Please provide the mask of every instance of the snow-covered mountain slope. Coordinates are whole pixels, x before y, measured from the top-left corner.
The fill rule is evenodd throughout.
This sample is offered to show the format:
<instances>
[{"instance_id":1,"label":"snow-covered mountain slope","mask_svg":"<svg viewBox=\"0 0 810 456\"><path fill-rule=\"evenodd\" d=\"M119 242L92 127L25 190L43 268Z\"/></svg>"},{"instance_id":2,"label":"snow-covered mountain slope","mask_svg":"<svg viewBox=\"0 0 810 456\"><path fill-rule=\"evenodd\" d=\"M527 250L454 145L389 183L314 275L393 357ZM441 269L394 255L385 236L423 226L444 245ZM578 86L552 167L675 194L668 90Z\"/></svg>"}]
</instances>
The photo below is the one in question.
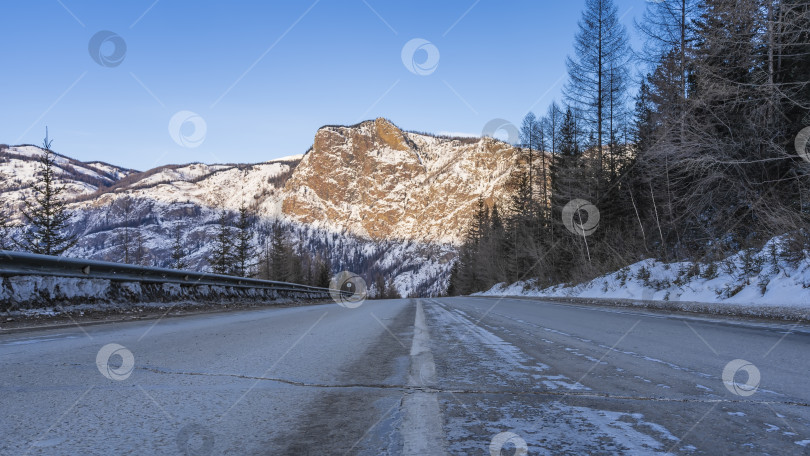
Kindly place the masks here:
<instances>
[{"instance_id":1,"label":"snow-covered mountain slope","mask_svg":"<svg viewBox=\"0 0 810 456\"><path fill-rule=\"evenodd\" d=\"M36 172L39 159L43 151L38 146L24 145L11 147L0 145L0 210L11 216L13 220L18 220L20 214L19 209L23 201L31 196L31 187L36 181ZM90 195L102 189L109 188L121 179L136 172L135 171L100 162L82 162L57 154L55 157L56 171L61 183L65 185L64 197L69 200L82 196Z\"/></svg>"},{"instance_id":2,"label":"snow-covered mountain slope","mask_svg":"<svg viewBox=\"0 0 810 456\"><path fill-rule=\"evenodd\" d=\"M60 180L68 187L64 197L75 202L71 208L80 212L112 205L123 196L152 200L157 207L185 203L236 210L244 202L261 216L291 220L333 231L343 231L376 240L391 239L458 243L468 226L478 195L490 201L506 201L506 182L517 157L517 148L490 138L442 138L403 131L382 118L349 127L326 126L318 130L311 150L305 156L292 156L257 164L209 164L168 165L139 173L99 162L85 163L58 156ZM28 189L35 180L36 158L42 150L34 146L15 146L4 150L0 156L0 202L13 220L19 221L21 201L30 196Z\"/></svg>"},{"instance_id":3,"label":"snow-covered mountain slope","mask_svg":"<svg viewBox=\"0 0 810 456\"><path fill-rule=\"evenodd\" d=\"M257 250L266 242L272 222L280 219L293 244L313 252L328 251L334 269L351 269L372 281L378 273L390 278L403 296L414 294L437 294L444 291L457 244L468 227L478 195L492 201L506 201L506 182L519 153L513 146L490 138L446 138L403 131L383 118L348 127L326 126L317 131L313 147L304 155L291 156L256 164L203 164L167 165L140 173L100 162L83 163L63 156L57 156L57 178L65 185L73 229L81 239L68 255L116 261L123 261L121 245L124 231L136 229L145 264L168 266L173 232L179 228L188 256L186 260L192 268L207 270L220 210L225 208L233 216L243 203L252 210L258 221L253 243ZM22 222L21 206L30 197L41 149L35 146L12 146L0 150L0 208L14 224Z\"/></svg>"},{"instance_id":4,"label":"snow-covered mountain slope","mask_svg":"<svg viewBox=\"0 0 810 456\"><path fill-rule=\"evenodd\" d=\"M285 233L286 239L298 250L326 256L330 261L333 272L348 270L363 276L374 294L373 283L377 275L393 281L401 296L435 296L442 293L446 288L455 251L454 246L404 241L376 241L344 233L323 230L293 221L281 221L279 226ZM132 199L130 218L139 222L138 229L129 228L131 243L130 262L171 268L171 256L175 229L181 233L183 246L187 254L184 259L191 270L210 270L209 261L213 255L213 241L219 229L219 210L190 203L178 203L168 204L147 199ZM126 225L123 214L118 210L103 207L82 212L75 225L84 232L78 244L68 252L69 256L120 262L124 260L122 242ZM254 225L252 243L254 255L259 256L270 242L275 219L260 216ZM237 214L231 213L231 222L235 221ZM141 253L136 252L140 243Z\"/></svg>"},{"instance_id":5,"label":"snow-covered mountain slope","mask_svg":"<svg viewBox=\"0 0 810 456\"><path fill-rule=\"evenodd\" d=\"M179 166L170 166L132 176L120 181L109 190L92 198L76 202L72 207L80 211L105 206L113 206L122 198L126 197L152 201L158 208L183 203L190 203L204 207L237 210L243 203L262 216L276 218L280 213L281 192L283 188L283 181L296 165L296 161L274 161L249 165L218 165L194 164Z\"/></svg>"},{"instance_id":6,"label":"snow-covered mountain slope","mask_svg":"<svg viewBox=\"0 0 810 456\"><path fill-rule=\"evenodd\" d=\"M796 252L787 247L782 237L771 239L760 251L740 252L716 263L696 263L688 262L664 263L650 259L641 261L614 272L575 286L564 284L538 290L533 283L521 282L509 285L499 284L480 295L501 295L627 299L632 300L710 303L722 303L768 307L797 307L810 309L810 251Z\"/></svg>"}]
</instances>

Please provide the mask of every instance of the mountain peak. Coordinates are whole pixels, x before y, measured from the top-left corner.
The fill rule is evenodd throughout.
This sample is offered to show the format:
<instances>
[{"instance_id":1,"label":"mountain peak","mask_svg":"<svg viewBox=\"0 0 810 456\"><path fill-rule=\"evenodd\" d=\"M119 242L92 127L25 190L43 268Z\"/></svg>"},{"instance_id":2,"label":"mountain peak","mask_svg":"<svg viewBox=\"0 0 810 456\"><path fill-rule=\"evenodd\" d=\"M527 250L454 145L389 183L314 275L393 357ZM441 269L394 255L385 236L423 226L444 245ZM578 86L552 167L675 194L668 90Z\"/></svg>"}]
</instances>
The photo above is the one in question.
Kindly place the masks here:
<instances>
[{"instance_id":1,"label":"mountain peak","mask_svg":"<svg viewBox=\"0 0 810 456\"><path fill-rule=\"evenodd\" d=\"M344 142L348 139L354 146L354 152L361 154L371 150L380 150L388 148L394 150L405 151L410 149L409 142L404 132L389 120L381 117L376 119L364 121L350 126L328 126L322 127L316 132L313 149L328 149L338 143Z\"/></svg>"},{"instance_id":2,"label":"mountain peak","mask_svg":"<svg viewBox=\"0 0 810 456\"><path fill-rule=\"evenodd\" d=\"M301 222L349 231L376 239L396 238L448 242L456 242L463 236L479 195L501 201L506 199L506 182L517 157L517 150L508 144L484 138L445 138L403 131L388 119L378 118L350 126L328 126L318 130L311 150L286 183L282 211L285 215Z\"/></svg>"}]
</instances>

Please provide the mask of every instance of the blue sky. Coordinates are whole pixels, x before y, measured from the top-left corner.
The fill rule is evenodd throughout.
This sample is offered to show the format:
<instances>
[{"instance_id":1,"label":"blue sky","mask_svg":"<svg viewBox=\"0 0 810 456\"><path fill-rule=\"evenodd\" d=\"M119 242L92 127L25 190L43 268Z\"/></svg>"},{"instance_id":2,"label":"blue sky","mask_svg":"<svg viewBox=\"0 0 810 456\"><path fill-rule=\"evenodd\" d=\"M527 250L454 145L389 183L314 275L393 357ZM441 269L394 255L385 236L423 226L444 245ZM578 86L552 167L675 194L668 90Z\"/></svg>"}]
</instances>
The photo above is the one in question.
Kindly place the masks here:
<instances>
[{"instance_id":1,"label":"blue sky","mask_svg":"<svg viewBox=\"0 0 810 456\"><path fill-rule=\"evenodd\" d=\"M328 124L349 124L383 115L407 130L480 134L486 122L498 117L517 123L531 109L540 115L559 94L565 79L565 64L584 2L467 0L394 2L381 0L221 1L148 0L120 2L65 0L0 1L4 37L0 52L4 68L0 75L0 144L41 143L46 124L54 140L54 151L82 160L100 160L141 170L168 163L203 162L258 162L307 151L318 127ZM646 0L616 0L622 20L633 37L632 20L642 16ZM403 48L414 39L425 40L415 43L413 57L403 60ZM439 64L423 67L429 57ZM100 44L90 52L94 35Z\"/></svg>"}]
</instances>

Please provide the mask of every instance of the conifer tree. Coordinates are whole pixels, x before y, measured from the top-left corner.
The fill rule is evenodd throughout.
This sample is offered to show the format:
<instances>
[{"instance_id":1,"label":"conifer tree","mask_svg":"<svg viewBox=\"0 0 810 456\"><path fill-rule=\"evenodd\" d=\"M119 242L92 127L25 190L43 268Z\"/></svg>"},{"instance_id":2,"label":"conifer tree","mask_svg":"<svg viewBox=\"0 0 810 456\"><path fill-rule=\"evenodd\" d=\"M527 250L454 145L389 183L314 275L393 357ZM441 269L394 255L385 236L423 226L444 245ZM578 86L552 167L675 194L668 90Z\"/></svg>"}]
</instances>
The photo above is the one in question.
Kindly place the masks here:
<instances>
[{"instance_id":1,"label":"conifer tree","mask_svg":"<svg viewBox=\"0 0 810 456\"><path fill-rule=\"evenodd\" d=\"M9 225L8 218L4 212L0 211L0 250L4 250L10 248L8 240Z\"/></svg>"},{"instance_id":2,"label":"conifer tree","mask_svg":"<svg viewBox=\"0 0 810 456\"><path fill-rule=\"evenodd\" d=\"M118 261L128 264L132 263L134 250L133 243L133 235L131 227L133 215L134 204L131 198L127 195L112 203L113 208L123 220L123 228L118 232L115 240L118 245Z\"/></svg>"},{"instance_id":3,"label":"conifer tree","mask_svg":"<svg viewBox=\"0 0 810 456\"><path fill-rule=\"evenodd\" d=\"M270 279L277 281L288 281L290 278L290 265L291 251L288 245L284 231L280 222L276 221L273 225L270 246L270 254L271 262Z\"/></svg>"},{"instance_id":4,"label":"conifer tree","mask_svg":"<svg viewBox=\"0 0 810 456\"><path fill-rule=\"evenodd\" d=\"M579 30L575 38L575 58L568 57L567 62L569 81L565 88L564 93L568 102L577 108L577 113L581 115L588 134L593 136L593 147L596 151L596 159L595 168L598 181L602 179L604 168L603 146L609 142L613 129L619 126L627 86L630 55L629 40L625 29L618 19L617 9L612 0L586 0L586 6L579 23Z\"/></svg>"},{"instance_id":5,"label":"conifer tree","mask_svg":"<svg viewBox=\"0 0 810 456\"><path fill-rule=\"evenodd\" d=\"M386 283L384 278L381 274L377 274L374 281L375 293L375 297L378 299L384 299L385 295L386 288Z\"/></svg>"},{"instance_id":6,"label":"conifer tree","mask_svg":"<svg viewBox=\"0 0 810 456\"><path fill-rule=\"evenodd\" d=\"M228 212L223 207L220 212L219 220L212 255L211 267L213 272L217 274L227 274L231 269L233 254L233 245L231 237L231 231L228 218Z\"/></svg>"},{"instance_id":7,"label":"conifer tree","mask_svg":"<svg viewBox=\"0 0 810 456\"><path fill-rule=\"evenodd\" d=\"M42 146L43 152L39 159L39 163L37 175L38 179L32 188L33 194L31 198L26 201L22 212L26 222L26 226L19 240L14 241L18 248L34 253L48 255L61 255L70 248L75 245L78 240L77 235L69 233L69 222L71 215L67 209L67 204L60 196L65 190L65 186L58 184L56 170L56 157L51 149L52 141L49 137L46 126L46 135Z\"/></svg>"},{"instance_id":8,"label":"conifer tree","mask_svg":"<svg viewBox=\"0 0 810 456\"><path fill-rule=\"evenodd\" d=\"M536 164L535 155L542 154L543 148L541 142L542 132L540 123L533 112L529 112L524 118L519 131L522 155L522 160L524 164L528 179L528 193L533 199L534 191L534 182L536 178L534 171Z\"/></svg>"},{"instance_id":9,"label":"conifer tree","mask_svg":"<svg viewBox=\"0 0 810 456\"><path fill-rule=\"evenodd\" d=\"M185 260L186 252L183 242L183 234L179 225L174 227L172 234L173 241L171 257L172 261L172 268L177 269L185 269L189 266Z\"/></svg>"},{"instance_id":10,"label":"conifer tree","mask_svg":"<svg viewBox=\"0 0 810 456\"><path fill-rule=\"evenodd\" d=\"M140 228L135 230L134 239L134 264L142 266L150 266L150 263L147 259L147 249L145 245L145 240L142 232Z\"/></svg>"},{"instance_id":11,"label":"conifer tree","mask_svg":"<svg viewBox=\"0 0 810 456\"><path fill-rule=\"evenodd\" d=\"M402 297L396 287L393 278L389 278L385 293L385 299L398 299Z\"/></svg>"},{"instance_id":12,"label":"conifer tree","mask_svg":"<svg viewBox=\"0 0 810 456\"><path fill-rule=\"evenodd\" d=\"M330 262L328 258L322 256L318 258L317 263L318 267L316 285L323 288L328 288L332 275Z\"/></svg>"},{"instance_id":13,"label":"conifer tree","mask_svg":"<svg viewBox=\"0 0 810 456\"><path fill-rule=\"evenodd\" d=\"M243 203L239 209L239 217L236 226L237 232L233 255L233 266L231 272L235 275L242 277L247 277L254 266L253 259L253 247L252 243L253 235L252 229L253 223L252 217L247 206Z\"/></svg>"},{"instance_id":14,"label":"conifer tree","mask_svg":"<svg viewBox=\"0 0 810 456\"><path fill-rule=\"evenodd\" d=\"M572 235L563 220L563 207L575 198L583 198L583 171L581 167L581 152L576 120L572 110L569 106L563 117L559 133L559 147L558 152L554 157L550 171L552 187L552 216L554 227L554 251L551 257L554 263L549 274L557 280L564 281L569 279L575 263L576 254L575 250L578 240L572 239Z\"/></svg>"}]
</instances>

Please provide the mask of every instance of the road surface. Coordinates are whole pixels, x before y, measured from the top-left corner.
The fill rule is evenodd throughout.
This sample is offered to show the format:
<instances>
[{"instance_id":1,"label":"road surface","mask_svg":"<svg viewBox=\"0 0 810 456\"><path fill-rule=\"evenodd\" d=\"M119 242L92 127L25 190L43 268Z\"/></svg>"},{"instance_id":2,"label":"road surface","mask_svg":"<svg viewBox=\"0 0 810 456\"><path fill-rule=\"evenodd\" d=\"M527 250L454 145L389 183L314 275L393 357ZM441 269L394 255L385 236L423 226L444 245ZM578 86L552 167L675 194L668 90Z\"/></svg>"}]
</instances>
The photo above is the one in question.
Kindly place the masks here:
<instances>
[{"instance_id":1,"label":"road surface","mask_svg":"<svg viewBox=\"0 0 810 456\"><path fill-rule=\"evenodd\" d=\"M0 454L169 454L266 454L270 455L383 454L528 454L532 455L631 454L810 454L810 399L808 373L810 328L795 325L738 322L518 299L447 298L439 299L367 301L355 310L331 305L242 311L7 334L0 333Z\"/></svg>"}]
</instances>

